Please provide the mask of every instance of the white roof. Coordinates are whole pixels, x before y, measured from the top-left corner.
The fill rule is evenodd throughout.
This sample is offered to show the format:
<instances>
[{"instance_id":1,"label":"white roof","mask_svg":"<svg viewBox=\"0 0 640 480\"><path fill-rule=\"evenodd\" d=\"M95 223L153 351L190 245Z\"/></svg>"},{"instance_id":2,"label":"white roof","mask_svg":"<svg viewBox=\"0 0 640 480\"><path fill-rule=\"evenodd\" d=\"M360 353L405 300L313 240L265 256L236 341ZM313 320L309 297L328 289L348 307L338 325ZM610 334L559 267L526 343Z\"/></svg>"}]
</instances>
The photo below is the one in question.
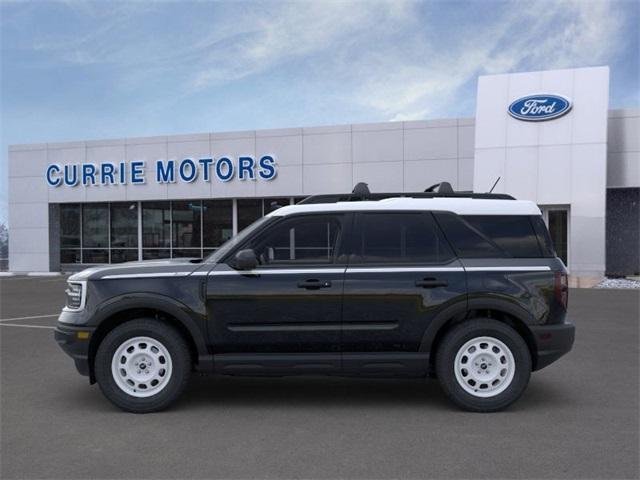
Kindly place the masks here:
<instances>
[{"instance_id":1,"label":"white roof","mask_svg":"<svg viewBox=\"0 0 640 480\"><path fill-rule=\"evenodd\" d=\"M360 201L295 205L282 207L270 213L269 216L284 216L306 212L367 211L403 210L408 211L447 211L462 215L542 215L535 202L520 200L483 199L442 197L436 198L422 198L396 197L375 201Z\"/></svg>"}]
</instances>

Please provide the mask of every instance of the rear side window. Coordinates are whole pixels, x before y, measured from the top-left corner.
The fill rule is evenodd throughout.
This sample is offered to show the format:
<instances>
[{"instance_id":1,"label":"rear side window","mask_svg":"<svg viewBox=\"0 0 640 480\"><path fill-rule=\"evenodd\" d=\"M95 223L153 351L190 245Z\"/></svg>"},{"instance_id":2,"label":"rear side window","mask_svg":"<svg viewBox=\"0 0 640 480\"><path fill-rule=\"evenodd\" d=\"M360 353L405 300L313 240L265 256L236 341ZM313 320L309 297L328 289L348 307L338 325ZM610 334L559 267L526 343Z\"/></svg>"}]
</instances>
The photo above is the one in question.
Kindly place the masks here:
<instances>
[{"instance_id":1,"label":"rear side window","mask_svg":"<svg viewBox=\"0 0 640 480\"><path fill-rule=\"evenodd\" d=\"M461 257L475 258L492 256L518 258L538 258L542 256L541 249L537 236L529 216L507 215L484 215L462 216L455 220L456 215L446 215L444 230L447 236L453 244Z\"/></svg>"},{"instance_id":2,"label":"rear side window","mask_svg":"<svg viewBox=\"0 0 640 480\"><path fill-rule=\"evenodd\" d=\"M451 243L460 258L492 258L507 257L506 253L485 236L484 234L473 227L456 214L444 212L434 213L435 217L442 228L447 238Z\"/></svg>"},{"instance_id":3,"label":"rear side window","mask_svg":"<svg viewBox=\"0 0 640 480\"><path fill-rule=\"evenodd\" d=\"M363 263L443 263L453 259L454 255L430 213L363 213L358 216L356 231L354 238L354 252L356 256L356 261Z\"/></svg>"},{"instance_id":4,"label":"rear side window","mask_svg":"<svg viewBox=\"0 0 640 480\"><path fill-rule=\"evenodd\" d=\"M537 237L530 220L529 216L505 215L480 215L478 216L464 216L463 218L472 226L482 233L491 240L509 256L516 258L536 258L541 256L541 252Z\"/></svg>"}]
</instances>

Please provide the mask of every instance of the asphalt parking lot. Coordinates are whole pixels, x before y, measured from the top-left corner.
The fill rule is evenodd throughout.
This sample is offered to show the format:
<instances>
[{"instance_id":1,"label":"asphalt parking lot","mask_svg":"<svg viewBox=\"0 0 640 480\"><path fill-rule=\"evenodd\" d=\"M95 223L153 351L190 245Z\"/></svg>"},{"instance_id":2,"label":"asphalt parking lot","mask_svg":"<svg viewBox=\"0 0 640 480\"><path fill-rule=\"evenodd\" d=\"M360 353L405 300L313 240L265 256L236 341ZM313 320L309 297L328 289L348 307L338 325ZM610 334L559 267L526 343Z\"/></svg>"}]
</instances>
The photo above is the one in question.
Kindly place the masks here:
<instances>
[{"instance_id":1,"label":"asphalt parking lot","mask_svg":"<svg viewBox=\"0 0 640 480\"><path fill-rule=\"evenodd\" d=\"M54 342L52 327L63 300L64 278L0 278L1 441L0 478L488 478L639 478L639 353L638 342L640 291L571 290L570 314L578 328L575 348L567 357L534 375L524 397L507 411L496 414L474 414L457 411L445 398L435 381L302 378L265 379L197 377L175 408L159 414L137 415L122 413L103 398L97 386L90 386Z\"/></svg>"}]
</instances>

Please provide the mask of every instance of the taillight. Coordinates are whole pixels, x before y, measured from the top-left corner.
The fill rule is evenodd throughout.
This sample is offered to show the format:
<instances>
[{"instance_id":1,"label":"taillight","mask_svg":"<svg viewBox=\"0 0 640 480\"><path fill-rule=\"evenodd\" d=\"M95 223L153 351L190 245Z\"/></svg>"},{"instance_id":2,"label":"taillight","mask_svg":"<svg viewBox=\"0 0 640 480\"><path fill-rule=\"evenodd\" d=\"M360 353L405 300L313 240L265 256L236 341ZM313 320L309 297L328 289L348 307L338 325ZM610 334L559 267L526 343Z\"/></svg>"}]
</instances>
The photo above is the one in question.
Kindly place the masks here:
<instances>
[{"instance_id":1,"label":"taillight","mask_svg":"<svg viewBox=\"0 0 640 480\"><path fill-rule=\"evenodd\" d=\"M555 272L555 295L558 302L566 309L568 304L568 278L566 272Z\"/></svg>"}]
</instances>

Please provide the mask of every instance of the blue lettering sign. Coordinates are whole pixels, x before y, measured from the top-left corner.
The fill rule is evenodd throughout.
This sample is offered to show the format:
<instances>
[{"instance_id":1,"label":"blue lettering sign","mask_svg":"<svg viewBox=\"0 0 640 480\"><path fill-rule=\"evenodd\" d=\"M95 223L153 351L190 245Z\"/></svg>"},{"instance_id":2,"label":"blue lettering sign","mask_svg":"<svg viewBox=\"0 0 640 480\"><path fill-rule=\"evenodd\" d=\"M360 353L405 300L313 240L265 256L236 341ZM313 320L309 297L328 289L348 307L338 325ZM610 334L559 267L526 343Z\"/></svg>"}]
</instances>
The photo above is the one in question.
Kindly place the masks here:
<instances>
[{"instance_id":1,"label":"blue lettering sign","mask_svg":"<svg viewBox=\"0 0 640 480\"><path fill-rule=\"evenodd\" d=\"M199 160L199 162L202 166L203 177L203 181L208 182L210 181L210 169L212 162L213 164L213 159L209 158L204 158Z\"/></svg>"},{"instance_id":2,"label":"blue lettering sign","mask_svg":"<svg viewBox=\"0 0 640 480\"><path fill-rule=\"evenodd\" d=\"M175 162L172 160L168 160L166 163L166 167L162 160L158 160L156 163L156 183L171 183L175 182Z\"/></svg>"},{"instance_id":3,"label":"blue lettering sign","mask_svg":"<svg viewBox=\"0 0 640 480\"><path fill-rule=\"evenodd\" d=\"M260 169L259 174L260 177L265 180L272 180L276 175L275 161L273 157L266 155L261 158L259 162Z\"/></svg>"},{"instance_id":4,"label":"blue lettering sign","mask_svg":"<svg viewBox=\"0 0 640 480\"><path fill-rule=\"evenodd\" d=\"M239 165L238 172L240 180L245 180L247 177L254 181L255 175L254 170L255 162L253 158L249 157L239 157L238 161Z\"/></svg>"},{"instance_id":5,"label":"blue lettering sign","mask_svg":"<svg viewBox=\"0 0 640 480\"><path fill-rule=\"evenodd\" d=\"M46 174L46 179L49 186L56 187L62 183L62 179L58 176L61 171L60 166L56 164L52 164L47 167Z\"/></svg>"},{"instance_id":6,"label":"blue lettering sign","mask_svg":"<svg viewBox=\"0 0 640 480\"><path fill-rule=\"evenodd\" d=\"M193 182L196 178L198 173L196 165L194 161L190 159L184 159L181 163L179 168L179 172L181 180L185 182L189 183Z\"/></svg>"},{"instance_id":7,"label":"blue lettering sign","mask_svg":"<svg viewBox=\"0 0 640 480\"><path fill-rule=\"evenodd\" d=\"M100 171L101 184L104 185L115 184L115 178L114 176L115 166L111 163L106 162L101 164Z\"/></svg>"},{"instance_id":8,"label":"blue lettering sign","mask_svg":"<svg viewBox=\"0 0 640 480\"><path fill-rule=\"evenodd\" d=\"M232 179L234 174L234 170L232 161L228 158L224 157L219 159L216 163L215 168L216 175L219 180L223 182L226 182Z\"/></svg>"},{"instance_id":9,"label":"blue lettering sign","mask_svg":"<svg viewBox=\"0 0 640 480\"><path fill-rule=\"evenodd\" d=\"M64 184L68 186L74 186L78 184L78 165L68 165L68 164L64 166Z\"/></svg>"},{"instance_id":10,"label":"blue lettering sign","mask_svg":"<svg viewBox=\"0 0 640 480\"><path fill-rule=\"evenodd\" d=\"M131 184L145 184L144 173L144 169L145 161L135 161L130 163L131 173Z\"/></svg>"},{"instance_id":11,"label":"blue lettering sign","mask_svg":"<svg viewBox=\"0 0 640 480\"><path fill-rule=\"evenodd\" d=\"M210 182L214 176L219 182L227 182L235 178L242 180L254 180L258 179L269 181L276 177L277 171L275 158L271 155L263 155L258 162L251 156L210 158L201 158L197 160L186 158L179 162L173 159L165 160L157 160L155 164L155 183L162 184L180 182L191 183L199 179L205 182ZM63 185L72 187L81 184L85 186L140 184L146 184L145 160L129 162L123 161L117 163L103 162L97 164L89 162L62 165L56 164L48 164L45 173L45 180L50 187L58 187Z\"/></svg>"}]
</instances>

